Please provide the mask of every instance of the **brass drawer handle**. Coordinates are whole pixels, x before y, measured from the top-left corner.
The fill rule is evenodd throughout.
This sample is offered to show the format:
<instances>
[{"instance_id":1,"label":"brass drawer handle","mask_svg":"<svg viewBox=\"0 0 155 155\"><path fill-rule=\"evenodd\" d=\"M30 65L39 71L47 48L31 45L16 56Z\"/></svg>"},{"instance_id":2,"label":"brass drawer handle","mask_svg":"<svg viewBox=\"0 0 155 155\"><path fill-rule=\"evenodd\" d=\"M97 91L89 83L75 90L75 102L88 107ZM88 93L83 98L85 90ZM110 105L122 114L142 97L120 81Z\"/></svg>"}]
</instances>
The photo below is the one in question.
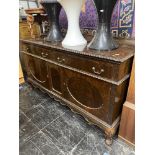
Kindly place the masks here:
<instances>
[{"instance_id":1,"label":"brass drawer handle","mask_svg":"<svg viewBox=\"0 0 155 155\"><path fill-rule=\"evenodd\" d=\"M41 53L42 57L46 58L48 55L48 53L45 53L43 52Z\"/></svg>"},{"instance_id":2,"label":"brass drawer handle","mask_svg":"<svg viewBox=\"0 0 155 155\"><path fill-rule=\"evenodd\" d=\"M65 62L65 59L61 59L60 57L57 57L58 62L63 63L61 62Z\"/></svg>"},{"instance_id":3,"label":"brass drawer handle","mask_svg":"<svg viewBox=\"0 0 155 155\"><path fill-rule=\"evenodd\" d=\"M92 67L92 69L94 73L99 75L104 72L104 69L99 70L101 71L96 71L96 68L94 67Z\"/></svg>"}]
</instances>

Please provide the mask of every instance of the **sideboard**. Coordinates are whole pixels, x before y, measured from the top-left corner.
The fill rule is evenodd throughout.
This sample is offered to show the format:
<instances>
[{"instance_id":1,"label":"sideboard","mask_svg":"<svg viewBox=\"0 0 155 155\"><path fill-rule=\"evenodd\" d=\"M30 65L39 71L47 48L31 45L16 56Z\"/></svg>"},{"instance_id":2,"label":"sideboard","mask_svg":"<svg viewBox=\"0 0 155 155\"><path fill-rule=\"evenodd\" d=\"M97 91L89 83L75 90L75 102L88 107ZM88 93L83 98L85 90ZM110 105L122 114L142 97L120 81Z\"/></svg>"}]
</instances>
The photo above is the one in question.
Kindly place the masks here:
<instances>
[{"instance_id":1,"label":"sideboard","mask_svg":"<svg viewBox=\"0 0 155 155\"><path fill-rule=\"evenodd\" d=\"M81 114L87 121L96 125L100 127L104 132L106 136L105 142L109 145L112 144L112 138L116 132L119 125L122 106L126 98L127 91L131 69L134 55L134 46L128 44L121 40L117 40L120 45L118 49L112 51L106 52L99 52L85 48L83 51L79 51L68 49L63 48L60 43L51 44L38 39L39 40L26 40L20 39L20 55L22 58L27 75L27 81L31 83L35 86L46 92L51 96L58 100L63 104L67 105L74 111Z\"/></svg>"}]
</instances>

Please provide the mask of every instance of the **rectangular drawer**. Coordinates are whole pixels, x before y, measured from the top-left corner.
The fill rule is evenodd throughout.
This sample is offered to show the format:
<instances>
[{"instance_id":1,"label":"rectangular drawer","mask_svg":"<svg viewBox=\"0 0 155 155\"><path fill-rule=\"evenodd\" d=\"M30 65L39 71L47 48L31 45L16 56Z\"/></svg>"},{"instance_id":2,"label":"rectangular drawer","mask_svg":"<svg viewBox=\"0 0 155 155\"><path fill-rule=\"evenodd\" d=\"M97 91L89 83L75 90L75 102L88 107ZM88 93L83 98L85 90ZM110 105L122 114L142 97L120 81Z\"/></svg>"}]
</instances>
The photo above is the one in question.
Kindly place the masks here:
<instances>
[{"instance_id":1,"label":"rectangular drawer","mask_svg":"<svg viewBox=\"0 0 155 155\"><path fill-rule=\"evenodd\" d=\"M79 70L87 72L91 74L106 78L111 79L115 79L112 77L112 73L114 68L113 64L106 62L92 59L84 57L84 56L75 55L66 53L65 54L61 52L59 52L57 51L55 55L55 61L59 62L59 63L72 67L76 69L80 69Z\"/></svg>"}]
</instances>

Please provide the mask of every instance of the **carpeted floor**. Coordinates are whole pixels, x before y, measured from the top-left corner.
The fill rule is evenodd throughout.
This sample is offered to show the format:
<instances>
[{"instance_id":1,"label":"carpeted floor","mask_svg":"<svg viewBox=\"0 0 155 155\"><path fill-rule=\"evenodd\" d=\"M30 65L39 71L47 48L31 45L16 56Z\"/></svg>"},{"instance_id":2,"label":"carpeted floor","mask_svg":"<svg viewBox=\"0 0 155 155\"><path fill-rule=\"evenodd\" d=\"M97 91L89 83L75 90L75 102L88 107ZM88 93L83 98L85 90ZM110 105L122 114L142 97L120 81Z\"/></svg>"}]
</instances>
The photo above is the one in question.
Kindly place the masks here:
<instances>
[{"instance_id":1,"label":"carpeted floor","mask_svg":"<svg viewBox=\"0 0 155 155\"><path fill-rule=\"evenodd\" d=\"M19 149L20 155L134 155L134 149L130 147L120 140L116 138L112 146L111 147L104 145L104 136L102 130L97 127L93 125L89 125L82 116L74 113L66 106L62 105L42 92L38 89L33 87L30 84L26 83L19 87L20 96L19 101L19 106L20 110L19 111L19 136L20 134L19 141L20 139Z\"/></svg>"}]
</instances>

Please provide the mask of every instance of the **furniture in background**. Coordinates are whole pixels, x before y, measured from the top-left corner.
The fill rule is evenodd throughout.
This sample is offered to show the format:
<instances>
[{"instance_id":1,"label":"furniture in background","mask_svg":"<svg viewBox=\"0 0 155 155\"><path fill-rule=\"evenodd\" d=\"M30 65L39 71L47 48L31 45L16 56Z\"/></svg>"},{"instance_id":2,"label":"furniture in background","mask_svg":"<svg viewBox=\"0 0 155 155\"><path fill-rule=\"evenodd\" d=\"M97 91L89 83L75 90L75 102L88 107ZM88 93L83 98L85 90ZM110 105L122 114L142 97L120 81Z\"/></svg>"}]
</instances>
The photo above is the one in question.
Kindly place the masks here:
<instances>
[{"instance_id":1,"label":"furniture in background","mask_svg":"<svg viewBox=\"0 0 155 155\"><path fill-rule=\"evenodd\" d=\"M19 24L19 38L22 39L31 39L32 37L31 36L31 32L30 27L27 22L26 20L22 20L24 21L20 21ZM32 24L33 34L35 37L36 38L40 37L41 34L39 25L37 25L39 24L35 22Z\"/></svg>"},{"instance_id":2,"label":"furniture in background","mask_svg":"<svg viewBox=\"0 0 155 155\"><path fill-rule=\"evenodd\" d=\"M135 64L133 61L133 65L131 75L128 91L127 97L125 103L124 102L122 113L120 126L119 133L119 137L125 141L126 142L134 146L135 144Z\"/></svg>"},{"instance_id":3,"label":"furniture in background","mask_svg":"<svg viewBox=\"0 0 155 155\"><path fill-rule=\"evenodd\" d=\"M21 63L19 63L19 84L21 84L25 82L22 69L21 67Z\"/></svg>"},{"instance_id":4,"label":"furniture in background","mask_svg":"<svg viewBox=\"0 0 155 155\"><path fill-rule=\"evenodd\" d=\"M32 38L31 34L32 36L30 28L26 20L25 18L25 20L21 20L19 23L19 38L22 39L30 39ZM40 25L39 27L38 23L35 22L32 24L33 34L35 37L35 38L39 38L41 33L40 30ZM20 64L18 65L21 65L24 76L26 78L25 74L26 72L22 57L21 57L19 53L20 60Z\"/></svg>"},{"instance_id":5,"label":"furniture in background","mask_svg":"<svg viewBox=\"0 0 155 155\"><path fill-rule=\"evenodd\" d=\"M41 40L28 40L20 40L21 45L20 48L20 54L22 58L26 71L27 75L27 80L35 86L48 93L52 97L64 104L68 105L71 109L81 114L87 120L97 125L102 129L103 129L106 135L106 144L112 144L112 139L119 125L122 106L126 98L127 89L133 60L134 52L134 46L130 45L126 43L122 40L118 40L120 46L118 49L108 52L98 52L86 48L82 51L66 49L62 47L61 42L53 45L40 39Z\"/></svg>"},{"instance_id":6,"label":"furniture in background","mask_svg":"<svg viewBox=\"0 0 155 155\"><path fill-rule=\"evenodd\" d=\"M25 12L28 14L26 15L33 16L34 20L34 22L38 23L38 24L40 27L40 32L41 32L40 36L42 36L46 35L45 32L45 28L43 26L43 22L46 22L47 20L47 14L46 14L44 9L42 8L37 8L33 9L25 9Z\"/></svg>"}]
</instances>

